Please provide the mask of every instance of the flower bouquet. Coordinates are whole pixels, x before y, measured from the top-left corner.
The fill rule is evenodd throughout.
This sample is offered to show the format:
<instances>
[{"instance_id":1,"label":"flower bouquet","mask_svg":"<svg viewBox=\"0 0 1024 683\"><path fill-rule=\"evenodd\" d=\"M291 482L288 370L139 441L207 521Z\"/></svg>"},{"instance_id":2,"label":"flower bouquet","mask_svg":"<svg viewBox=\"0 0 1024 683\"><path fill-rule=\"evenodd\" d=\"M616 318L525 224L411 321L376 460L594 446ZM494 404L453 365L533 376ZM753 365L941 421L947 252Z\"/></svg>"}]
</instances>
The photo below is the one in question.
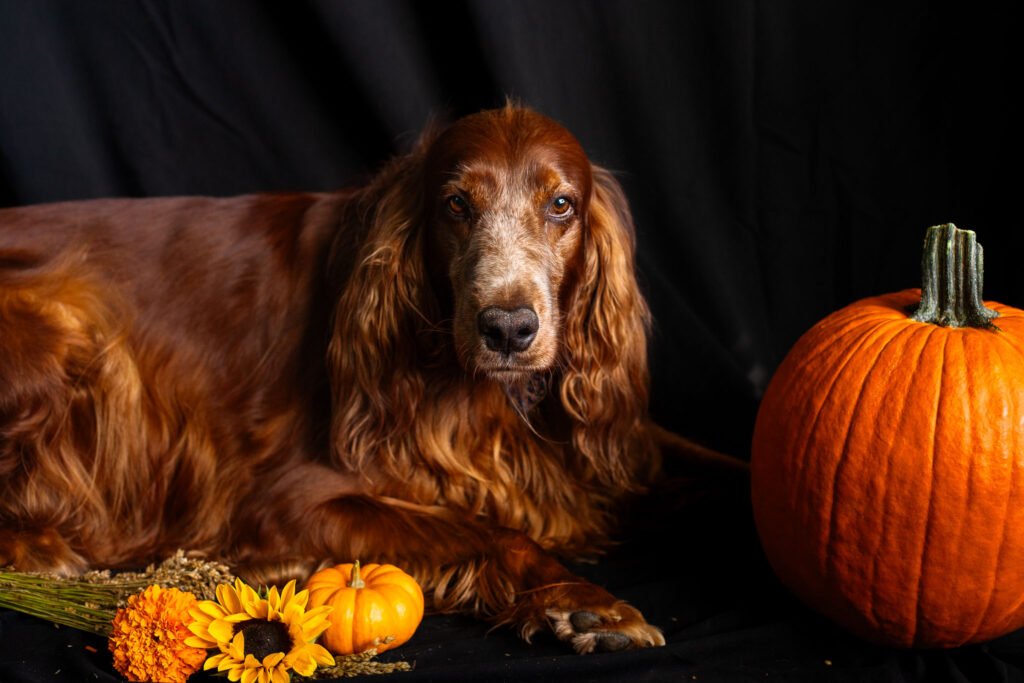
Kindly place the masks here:
<instances>
[{"instance_id":1,"label":"flower bouquet","mask_svg":"<svg viewBox=\"0 0 1024 683\"><path fill-rule=\"evenodd\" d=\"M307 609L308 591L296 591L294 580L280 590L276 586L259 592L233 576L224 565L188 557L180 550L174 557L141 573L90 572L74 579L20 572L0 570L0 607L13 609L66 626L107 637L115 669L129 681L180 683L201 669L225 674L229 681L245 683L287 683L293 674L305 677L330 678L410 670L407 662L384 663L373 661L375 650L335 657L315 641L329 625L330 606Z\"/></svg>"}]
</instances>

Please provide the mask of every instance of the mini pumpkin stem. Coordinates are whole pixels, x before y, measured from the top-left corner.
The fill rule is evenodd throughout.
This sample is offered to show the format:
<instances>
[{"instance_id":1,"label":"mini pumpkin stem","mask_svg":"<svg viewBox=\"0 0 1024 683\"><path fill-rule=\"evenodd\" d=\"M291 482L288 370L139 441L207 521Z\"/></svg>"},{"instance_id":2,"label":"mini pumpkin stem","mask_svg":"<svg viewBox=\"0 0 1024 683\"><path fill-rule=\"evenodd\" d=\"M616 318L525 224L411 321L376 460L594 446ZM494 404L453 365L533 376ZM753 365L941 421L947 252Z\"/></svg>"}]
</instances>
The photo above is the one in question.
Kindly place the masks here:
<instances>
[{"instance_id":1,"label":"mini pumpkin stem","mask_svg":"<svg viewBox=\"0 0 1024 683\"><path fill-rule=\"evenodd\" d=\"M359 589L365 588L365 584L360 575L360 563L358 559L355 559L353 566L350 580L347 587Z\"/></svg>"},{"instance_id":2,"label":"mini pumpkin stem","mask_svg":"<svg viewBox=\"0 0 1024 683\"><path fill-rule=\"evenodd\" d=\"M922 292L919 306L910 316L912 320L948 327L964 327L995 328L991 321L1000 314L985 306L982 299L983 269L983 251L973 231L959 229L951 223L930 227L926 236L922 261Z\"/></svg>"}]
</instances>

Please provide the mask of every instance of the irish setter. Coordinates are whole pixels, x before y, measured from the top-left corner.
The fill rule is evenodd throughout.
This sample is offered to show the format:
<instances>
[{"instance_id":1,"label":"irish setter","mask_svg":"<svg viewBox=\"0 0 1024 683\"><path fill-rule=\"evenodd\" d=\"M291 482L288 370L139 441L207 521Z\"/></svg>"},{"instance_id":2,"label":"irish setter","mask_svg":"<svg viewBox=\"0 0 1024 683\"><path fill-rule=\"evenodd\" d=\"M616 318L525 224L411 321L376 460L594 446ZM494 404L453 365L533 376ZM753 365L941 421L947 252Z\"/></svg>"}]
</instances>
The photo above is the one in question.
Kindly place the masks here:
<instances>
[{"instance_id":1,"label":"irish setter","mask_svg":"<svg viewBox=\"0 0 1024 683\"><path fill-rule=\"evenodd\" d=\"M224 559L250 579L269 581L353 558L396 563L415 574L440 610L465 610L516 626L525 638L546 627L580 651L660 645L664 637L637 610L565 569L553 556L588 557L606 545L622 501L644 490L660 470L661 448L701 451L648 422L647 308L634 276L633 227L624 194L610 173L591 165L577 141L560 125L530 110L509 106L463 118L444 130L425 134L411 153L391 162L364 187L323 194L261 194L232 198L110 199L0 210L0 565L73 573L89 567L136 567L185 547Z\"/></svg>"}]
</instances>

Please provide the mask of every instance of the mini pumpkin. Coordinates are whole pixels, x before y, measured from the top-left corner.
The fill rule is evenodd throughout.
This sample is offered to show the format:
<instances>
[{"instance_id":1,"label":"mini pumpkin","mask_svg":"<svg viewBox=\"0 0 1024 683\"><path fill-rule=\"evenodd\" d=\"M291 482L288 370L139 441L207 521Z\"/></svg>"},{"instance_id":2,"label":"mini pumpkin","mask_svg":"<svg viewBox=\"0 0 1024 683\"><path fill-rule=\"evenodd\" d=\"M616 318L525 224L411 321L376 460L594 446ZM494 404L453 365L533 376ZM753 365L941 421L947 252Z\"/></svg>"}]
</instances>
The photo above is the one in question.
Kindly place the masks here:
<instances>
[{"instance_id":1,"label":"mini pumpkin","mask_svg":"<svg viewBox=\"0 0 1024 683\"><path fill-rule=\"evenodd\" d=\"M1024 626L1024 311L981 300L982 258L973 233L945 225L931 228L925 242L923 288L858 301L823 319L799 340L776 372L762 400L754 431L751 467L752 501L756 524L765 553L780 579L808 604L854 632L874 641L905 647L946 647L987 640Z\"/></svg>"},{"instance_id":2,"label":"mini pumpkin","mask_svg":"<svg viewBox=\"0 0 1024 683\"><path fill-rule=\"evenodd\" d=\"M358 560L354 563L342 564L320 570L311 576L305 587L309 592L309 608L328 605L334 608L329 616L331 624L318 641L334 654L342 655L360 653L374 647L378 653L401 645L411 638L422 619L424 610L424 597L421 589L413 577L393 565L372 563L361 566Z\"/></svg>"}]
</instances>

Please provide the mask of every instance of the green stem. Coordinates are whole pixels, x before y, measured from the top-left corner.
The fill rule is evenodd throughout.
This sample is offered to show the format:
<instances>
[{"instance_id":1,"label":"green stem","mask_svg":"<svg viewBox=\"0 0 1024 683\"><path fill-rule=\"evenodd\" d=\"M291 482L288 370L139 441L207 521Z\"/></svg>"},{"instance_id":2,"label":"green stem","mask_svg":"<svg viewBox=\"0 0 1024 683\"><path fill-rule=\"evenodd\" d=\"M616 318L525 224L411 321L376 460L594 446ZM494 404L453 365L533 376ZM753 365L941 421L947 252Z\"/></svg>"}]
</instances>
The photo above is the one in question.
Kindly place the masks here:
<instances>
[{"instance_id":1,"label":"green stem","mask_svg":"<svg viewBox=\"0 0 1024 683\"><path fill-rule=\"evenodd\" d=\"M973 231L957 229L953 223L930 227L926 236L922 264L922 292L919 306L910 316L913 320L948 327L971 327L997 329L990 321L1000 315L995 311L987 308L982 301L983 268L983 251Z\"/></svg>"},{"instance_id":2,"label":"green stem","mask_svg":"<svg viewBox=\"0 0 1024 683\"><path fill-rule=\"evenodd\" d=\"M5 590L0 595L0 607L11 609L59 624L105 636L109 635L116 609L89 608L70 600L54 598L45 599L35 595Z\"/></svg>"}]
</instances>

